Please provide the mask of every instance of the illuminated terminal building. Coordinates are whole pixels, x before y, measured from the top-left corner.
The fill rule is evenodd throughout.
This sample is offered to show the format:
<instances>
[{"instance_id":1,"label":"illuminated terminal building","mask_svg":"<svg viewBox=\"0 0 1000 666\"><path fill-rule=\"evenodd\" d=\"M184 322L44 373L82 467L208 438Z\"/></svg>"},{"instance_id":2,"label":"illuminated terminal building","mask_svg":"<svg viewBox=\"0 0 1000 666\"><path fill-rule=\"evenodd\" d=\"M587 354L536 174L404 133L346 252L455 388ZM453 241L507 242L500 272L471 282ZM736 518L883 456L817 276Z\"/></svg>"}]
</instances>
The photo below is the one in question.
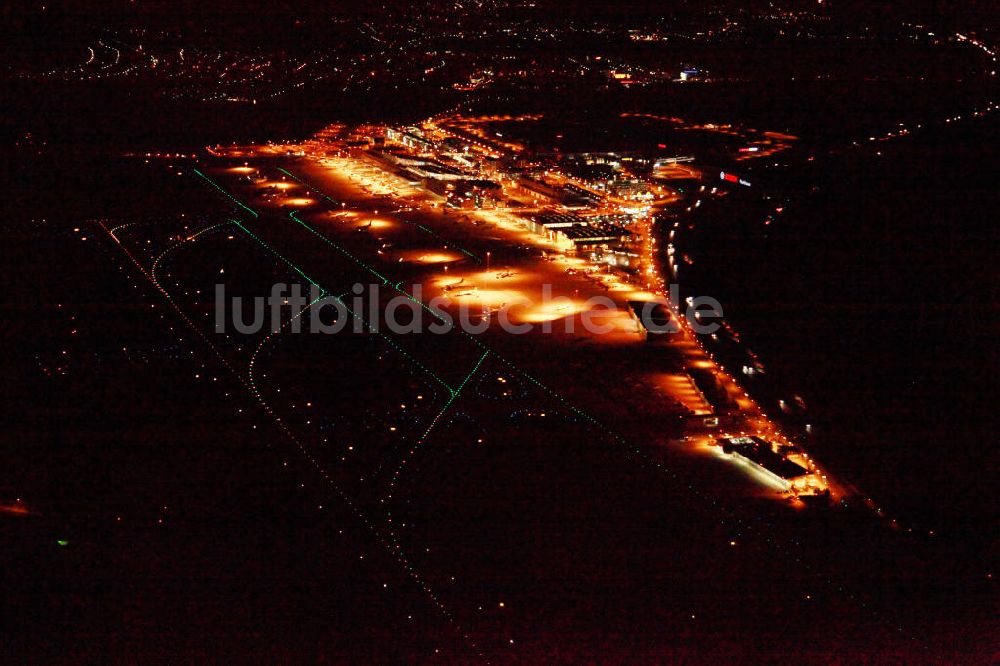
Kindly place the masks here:
<instances>
[{"instance_id":1,"label":"illuminated terminal building","mask_svg":"<svg viewBox=\"0 0 1000 666\"><path fill-rule=\"evenodd\" d=\"M417 131L414 127L407 130L400 130L392 128L387 128L385 132L386 139L402 145L414 150L425 152L430 152L436 150L436 145L432 142L416 134Z\"/></svg>"},{"instance_id":2,"label":"illuminated terminal building","mask_svg":"<svg viewBox=\"0 0 1000 666\"><path fill-rule=\"evenodd\" d=\"M574 214L549 212L529 219L528 226L532 231L549 239L568 249L601 245L612 245L627 241L633 235L628 230L620 226L591 218L585 218Z\"/></svg>"},{"instance_id":3,"label":"illuminated terminal building","mask_svg":"<svg viewBox=\"0 0 1000 666\"><path fill-rule=\"evenodd\" d=\"M432 191L446 197L448 206L467 209L486 209L493 208L502 201L502 188L500 184L489 180L481 179L467 179L459 181L430 181L425 185Z\"/></svg>"},{"instance_id":4,"label":"illuminated terminal building","mask_svg":"<svg viewBox=\"0 0 1000 666\"><path fill-rule=\"evenodd\" d=\"M724 453L753 465L764 471L773 481L786 490L791 489L793 479L808 475L810 471L774 451L770 443L758 437L742 437L727 437L717 439L717 443L721 446Z\"/></svg>"}]
</instances>

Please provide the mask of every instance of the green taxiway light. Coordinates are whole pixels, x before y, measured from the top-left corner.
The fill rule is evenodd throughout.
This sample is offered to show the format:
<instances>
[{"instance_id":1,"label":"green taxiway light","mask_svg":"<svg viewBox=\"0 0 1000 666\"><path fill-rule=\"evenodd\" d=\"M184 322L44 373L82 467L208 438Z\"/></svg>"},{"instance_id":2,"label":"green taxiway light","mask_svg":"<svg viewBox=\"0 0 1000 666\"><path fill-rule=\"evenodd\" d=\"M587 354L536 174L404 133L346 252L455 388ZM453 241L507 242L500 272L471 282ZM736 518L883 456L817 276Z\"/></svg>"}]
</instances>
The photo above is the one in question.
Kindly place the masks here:
<instances>
[{"instance_id":1,"label":"green taxiway light","mask_svg":"<svg viewBox=\"0 0 1000 666\"><path fill-rule=\"evenodd\" d=\"M252 214L256 218L260 217L259 216L258 212L247 206L214 181L199 170L194 167L193 172L209 183L216 189L240 207Z\"/></svg>"}]
</instances>

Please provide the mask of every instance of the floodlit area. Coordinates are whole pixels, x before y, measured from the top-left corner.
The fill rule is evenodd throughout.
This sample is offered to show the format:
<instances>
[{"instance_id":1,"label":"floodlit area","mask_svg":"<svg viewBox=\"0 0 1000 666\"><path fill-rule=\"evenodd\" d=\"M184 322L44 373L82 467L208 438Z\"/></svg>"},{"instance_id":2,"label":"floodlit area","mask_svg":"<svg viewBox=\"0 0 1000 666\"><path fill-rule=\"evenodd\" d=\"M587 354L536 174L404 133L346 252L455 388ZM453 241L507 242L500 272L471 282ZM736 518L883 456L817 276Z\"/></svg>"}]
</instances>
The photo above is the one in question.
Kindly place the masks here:
<instances>
[{"instance_id":1,"label":"floodlit area","mask_svg":"<svg viewBox=\"0 0 1000 666\"><path fill-rule=\"evenodd\" d=\"M420 3L6 2L3 151L15 184L5 196L4 442L0 449L2 664L83 662L456 664L633 663L993 663L996 510L988 457L995 435L994 337L988 327L996 262L1000 30L991 3L693 2L628 3L432 0Z\"/></svg>"},{"instance_id":2,"label":"floodlit area","mask_svg":"<svg viewBox=\"0 0 1000 666\"><path fill-rule=\"evenodd\" d=\"M625 345L645 347L647 334L630 304L664 300L667 280L656 260L657 247L650 222L654 209L673 207L679 196L653 185L663 198L650 200L643 212L636 214L628 247L635 247L632 272L623 271L600 259L613 250L606 247L578 247L567 235L540 234L534 220L540 209L517 210L498 202L489 207L448 210L441 195L404 178L386 164L363 154L346 152L344 157L315 157L316 173L337 191L332 195L298 178L267 179L259 189L284 193L275 203L307 211L322 231L332 233L359 232L373 244L350 255L381 277L394 266L431 269L430 273L410 275L410 285L421 284L423 301L442 297L445 310L496 324L500 316L511 325L526 324L562 333L545 346L575 339L610 348ZM719 367L680 315L681 331L670 338L666 353L679 356L684 366L707 371L729 404L724 417L716 417L722 406L685 372L647 373L644 381L650 389L692 416L760 432L766 431L776 441L788 445L780 430L726 371ZM596 198L589 216L621 216L626 201L602 193L563 175L550 174L551 181ZM811 472L804 478L779 484L780 496L812 495L836 489L827 476ZM682 161L660 164L650 176L668 182L672 178L701 179L701 170ZM504 150L517 151L515 146L472 141L469 148L493 159ZM442 130L443 125L427 125L428 136L455 137L455 132ZM417 161L431 159L425 151L406 158ZM735 132L724 128L694 128L700 131ZM323 152L329 154L343 150L327 144ZM647 347L640 355L654 357L658 352ZM552 202L546 211L559 211L562 207ZM711 428L700 421L693 432ZM573 218L586 225L588 217ZM512 262L511 250L519 257Z\"/></svg>"}]
</instances>

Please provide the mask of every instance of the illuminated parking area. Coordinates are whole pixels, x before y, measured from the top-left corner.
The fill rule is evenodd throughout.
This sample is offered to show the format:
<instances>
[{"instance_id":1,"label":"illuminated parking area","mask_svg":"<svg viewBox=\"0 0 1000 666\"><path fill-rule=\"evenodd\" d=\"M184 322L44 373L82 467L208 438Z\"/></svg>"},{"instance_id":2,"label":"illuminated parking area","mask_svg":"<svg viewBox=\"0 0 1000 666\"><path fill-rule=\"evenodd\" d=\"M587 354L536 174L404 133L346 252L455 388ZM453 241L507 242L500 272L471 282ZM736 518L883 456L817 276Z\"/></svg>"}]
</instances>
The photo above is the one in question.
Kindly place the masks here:
<instances>
[{"instance_id":1,"label":"illuminated parking area","mask_svg":"<svg viewBox=\"0 0 1000 666\"><path fill-rule=\"evenodd\" d=\"M471 285L449 291L446 295L449 300L459 305L468 306L479 306L490 311L507 308L528 302L528 298L521 292L512 290L480 289Z\"/></svg>"},{"instance_id":2,"label":"illuminated parking area","mask_svg":"<svg viewBox=\"0 0 1000 666\"><path fill-rule=\"evenodd\" d=\"M324 158L318 160L320 164L331 172L347 179L356 185L360 186L366 193L377 196L392 196L409 197L422 193L409 182L398 176L378 167L358 159L346 157Z\"/></svg>"},{"instance_id":3,"label":"illuminated parking area","mask_svg":"<svg viewBox=\"0 0 1000 666\"><path fill-rule=\"evenodd\" d=\"M698 416L706 416L713 413L713 408L688 375L681 373L670 373L668 374L657 374L652 379L653 383L660 388L686 408L692 414Z\"/></svg>"},{"instance_id":4,"label":"illuminated parking area","mask_svg":"<svg viewBox=\"0 0 1000 666\"><path fill-rule=\"evenodd\" d=\"M570 317L586 310L586 306L583 302L564 299L559 299L553 302L534 304L519 313L518 318L526 322L535 323L549 322Z\"/></svg>"},{"instance_id":5,"label":"illuminated parking area","mask_svg":"<svg viewBox=\"0 0 1000 666\"><path fill-rule=\"evenodd\" d=\"M398 262L422 264L448 264L458 262L467 258L461 253L448 250L414 249L395 251L392 255Z\"/></svg>"},{"instance_id":6,"label":"illuminated parking area","mask_svg":"<svg viewBox=\"0 0 1000 666\"><path fill-rule=\"evenodd\" d=\"M397 222L382 218L372 218L365 220L361 220L358 229L369 229L379 231L396 228L399 226Z\"/></svg>"},{"instance_id":7,"label":"illuminated parking area","mask_svg":"<svg viewBox=\"0 0 1000 666\"><path fill-rule=\"evenodd\" d=\"M492 287L499 285L522 285L526 283L534 283L539 278L538 274L520 269L502 268L497 268L493 270L484 270L468 273L467 278L477 284L486 285Z\"/></svg>"}]
</instances>

